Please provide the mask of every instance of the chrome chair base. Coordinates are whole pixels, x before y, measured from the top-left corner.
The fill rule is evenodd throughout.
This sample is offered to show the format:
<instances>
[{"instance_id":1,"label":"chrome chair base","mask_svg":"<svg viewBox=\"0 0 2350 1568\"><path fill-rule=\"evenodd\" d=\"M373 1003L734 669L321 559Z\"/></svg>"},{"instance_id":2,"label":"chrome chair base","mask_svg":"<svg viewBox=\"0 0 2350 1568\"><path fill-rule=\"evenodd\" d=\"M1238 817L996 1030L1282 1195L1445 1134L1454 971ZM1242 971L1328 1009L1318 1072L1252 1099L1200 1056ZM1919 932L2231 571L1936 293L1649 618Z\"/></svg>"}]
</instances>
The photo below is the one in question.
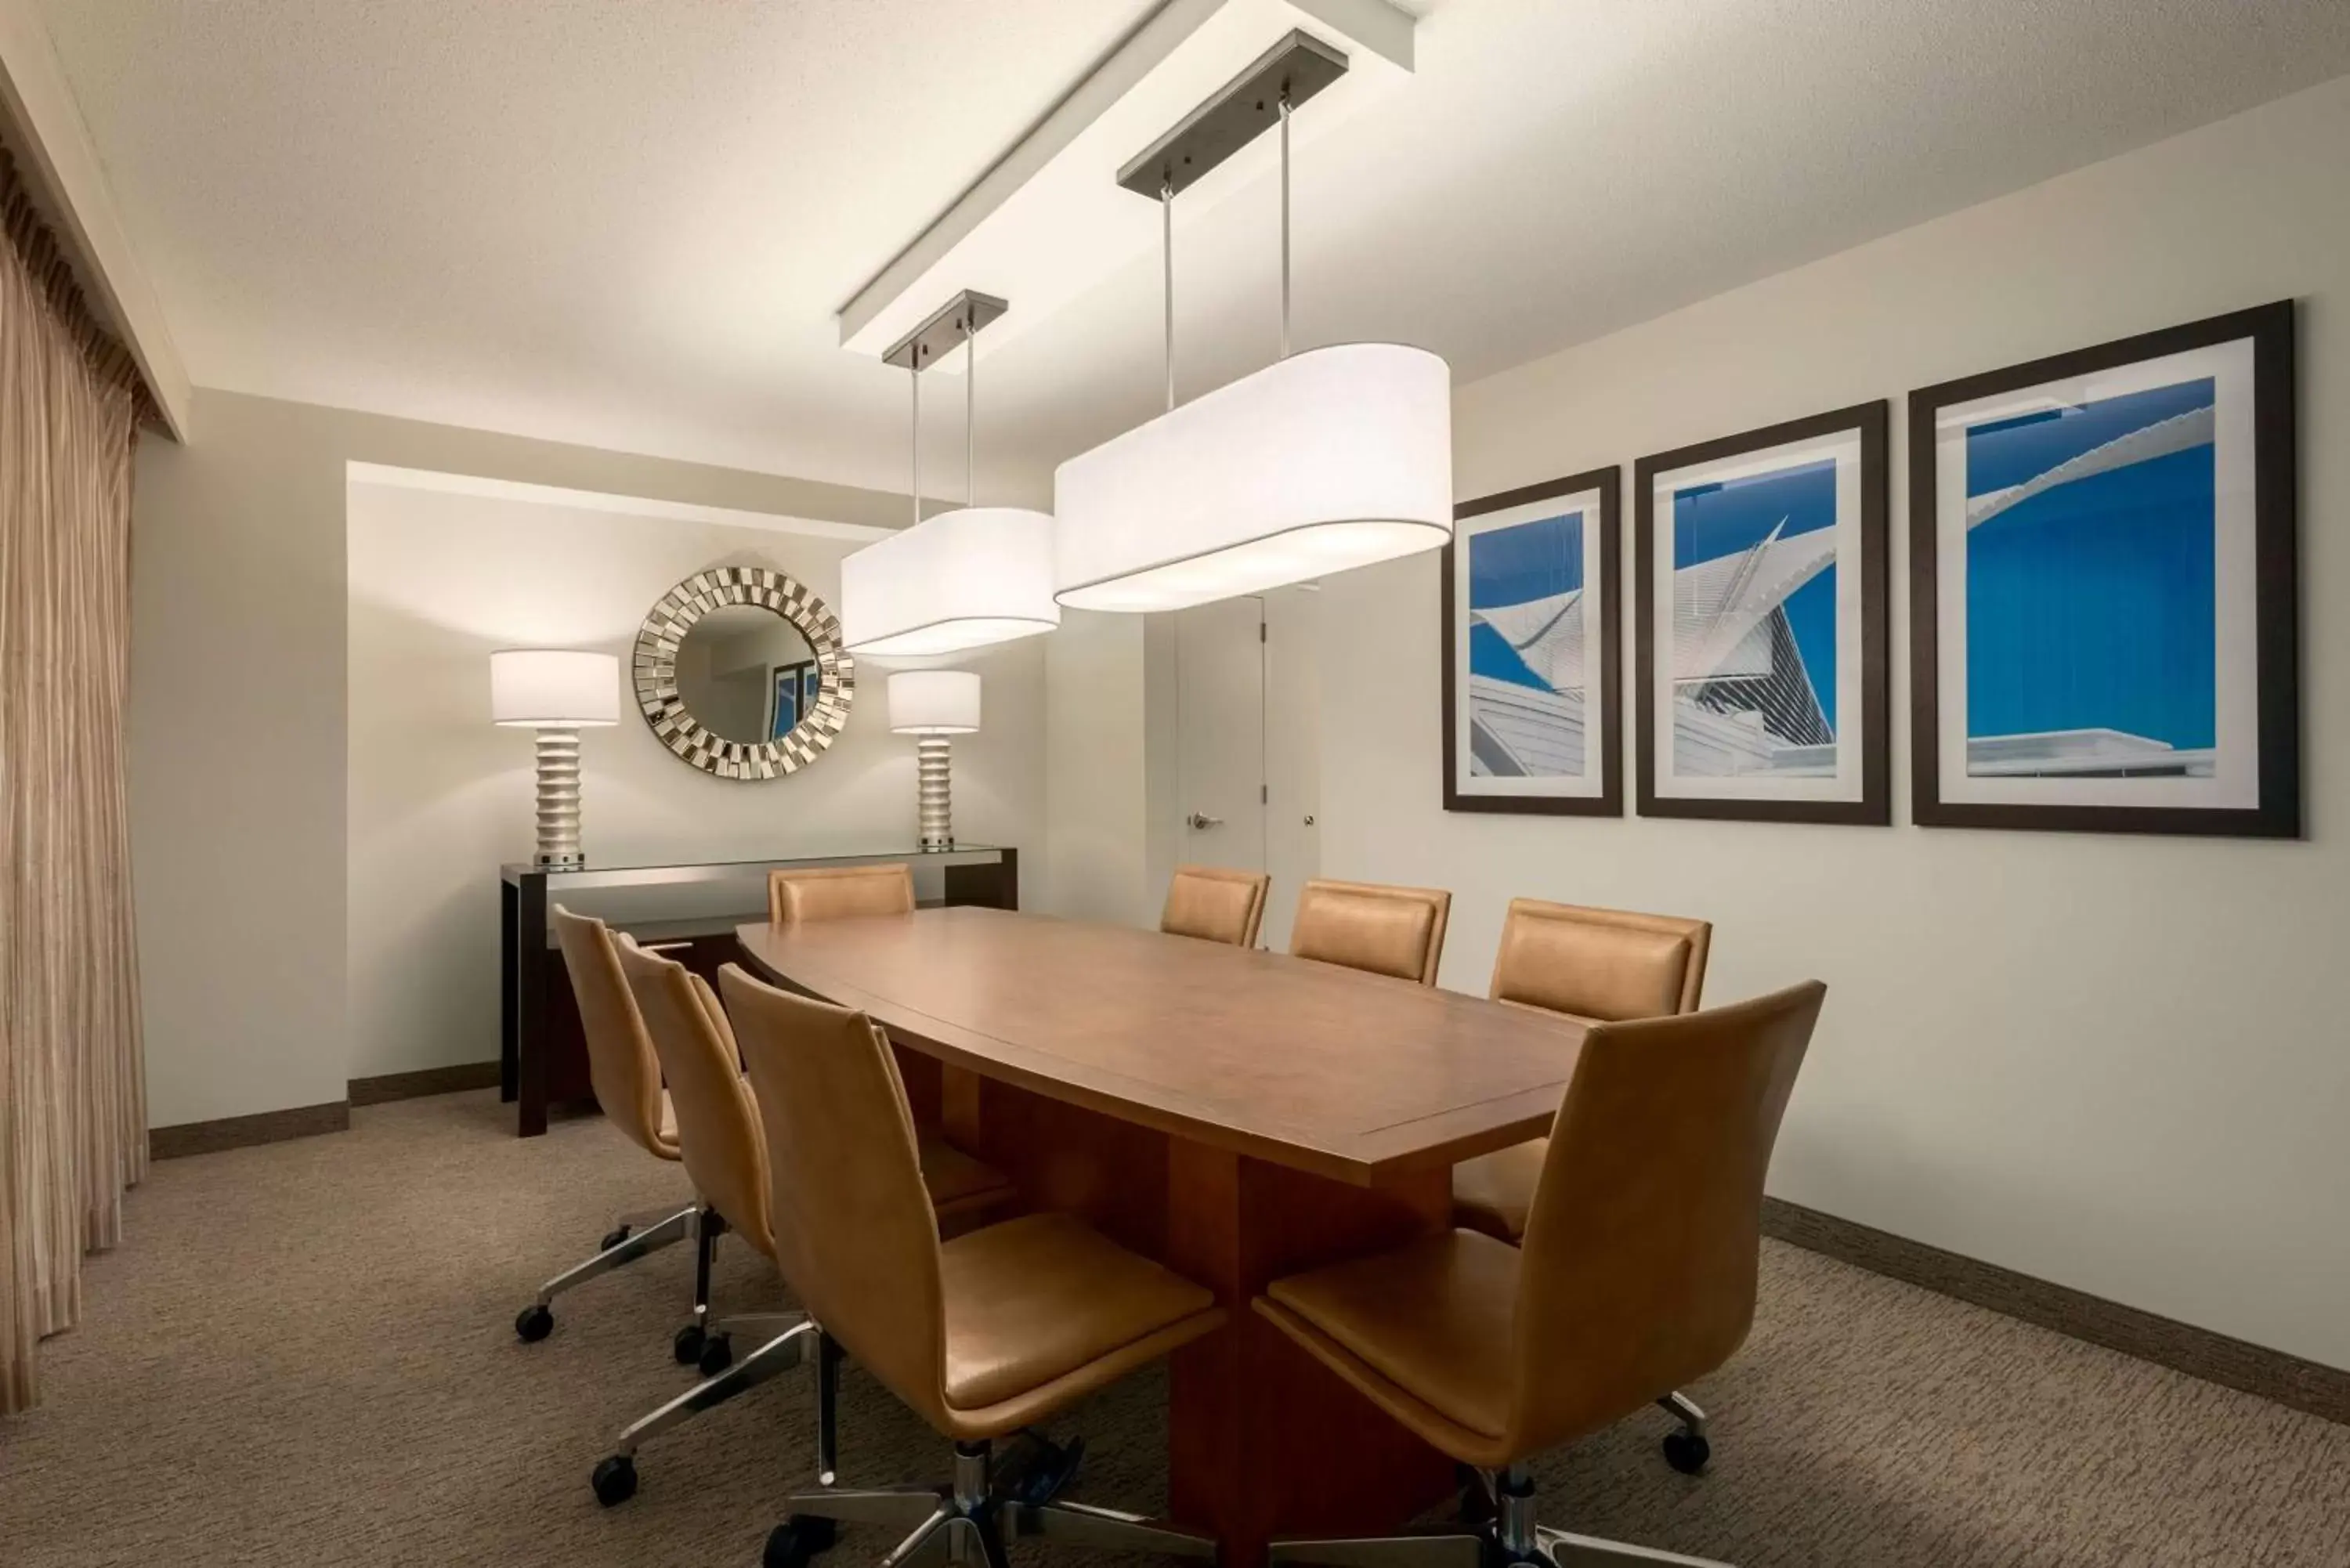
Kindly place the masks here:
<instances>
[{"instance_id":1,"label":"chrome chair base","mask_svg":"<svg viewBox=\"0 0 2350 1568\"><path fill-rule=\"evenodd\" d=\"M698 1238L705 1227L703 1208L697 1203L676 1210L623 1217L596 1254L545 1282L535 1299L515 1319L516 1334L527 1343L544 1339L553 1327L551 1303L557 1295L596 1278L634 1263L648 1255L685 1240Z\"/></svg>"},{"instance_id":2,"label":"chrome chair base","mask_svg":"<svg viewBox=\"0 0 2350 1568\"><path fill-rule=\"evenodd\" d=\"M1498 1473L1478 1471L1480 1482L1496 1508L1495 1518L1480 1527L1397 1532L1384 1536L1325 1540L1275 1540L1268 1550L1269 1563L1323 1564L1332 1568L1598 1568L1613 1564L1666 1565L1669 1568L1731 1568L1728 1563L1578 1535L1536 1524L1533 1482L1524 1467L1517 1466Z\"/></svg>"},{"instance_id":3,"label":"chrome chair base","mask_svg":"<svg viewBox=\"0 0 2350 1568\"><path fill-rule=\"evenodd\" d=\"M590 1479L595 1495L607 1508L626 1501L638 1490L634 1457L644 1442L815 1358L819 1334L812 1319L788 1314L755 1314L722 1321L720 1332L760 1338L758 1349L640 1417L623 1430L613 1452L595 1467ZM819 1381L819 1430L827 1433L832 1429L831 1389Z\"/></svg>"},{"instance_id":4,"label":"chrome chair base","mask_svg":"<svg viewBox=\"0 0 2350 1568\"><path fill-rule=\"evenodd\" d=\"M789 1516L768 1539L764 1568L803 1568L815 1554L831 1544L836 1523L876 1524L908 1532L882 1561L882 1568L931 1568L941 1563L977 1568L1008 1568L1007 1542L1030 1536L1098 1549L1147 1552L1214 1560L1217 1542L1134 1513L1058 1501L1024 1501L1022 1467L1007 1466L1003 1475L993 1473L992 1444L957 1443L952 1485L864 1490L831 1488L792 1496Z\"/></svg>"}]
</instances>

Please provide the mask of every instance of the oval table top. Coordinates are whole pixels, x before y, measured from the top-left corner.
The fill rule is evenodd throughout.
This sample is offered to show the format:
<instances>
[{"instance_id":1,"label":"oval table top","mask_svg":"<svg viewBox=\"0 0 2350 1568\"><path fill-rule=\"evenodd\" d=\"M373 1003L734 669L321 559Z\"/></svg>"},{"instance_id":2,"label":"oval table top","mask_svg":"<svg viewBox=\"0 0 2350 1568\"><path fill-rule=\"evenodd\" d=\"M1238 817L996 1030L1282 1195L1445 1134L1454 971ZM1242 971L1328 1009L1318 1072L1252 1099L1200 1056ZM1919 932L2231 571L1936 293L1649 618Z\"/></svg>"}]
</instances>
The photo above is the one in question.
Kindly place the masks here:
<instances>
[{"instance_id":1,"label":"oval table top","mask_svg":"<svg viewBox=\"0 0 2350 1568\"><path fill-rule=\"evenodd\" d=\"M1564 1018L1308 960L1127 928L966 906L794 926L741 925L737 934L753 973L874 1017L901 1046L1032 1091L1192 1140L1361 1186L1400 1172L1449 1165L1546 1133L1576 1063L1584 1029Z\"/></svg>"}]
</instances>

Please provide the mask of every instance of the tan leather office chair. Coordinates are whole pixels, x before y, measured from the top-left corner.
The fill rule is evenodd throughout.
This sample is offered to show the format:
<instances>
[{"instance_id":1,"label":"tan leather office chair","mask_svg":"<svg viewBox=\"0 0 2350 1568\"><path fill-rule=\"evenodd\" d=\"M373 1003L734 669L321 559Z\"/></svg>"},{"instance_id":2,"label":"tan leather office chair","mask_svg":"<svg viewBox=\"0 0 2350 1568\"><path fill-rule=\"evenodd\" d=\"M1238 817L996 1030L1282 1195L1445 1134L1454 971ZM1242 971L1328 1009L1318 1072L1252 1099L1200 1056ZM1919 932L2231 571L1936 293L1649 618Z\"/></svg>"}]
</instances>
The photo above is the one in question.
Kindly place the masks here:
<instances>
[{"instance_id":1,"label":"tan leather office chair","mask_svg":"<svg viewBox=\"0 0 2350 1568\"><path fill-rule=\"evenodd\" d=\"M1561 1014L1580 1023L1620 1022L1694 1012L1700 1003L1712 928L1706 921L1518 898L1509 906L1488 994L1502 1002ZM1463 1163L1454 1172L1455 1222L1513 1243L1521 1238L1546 1151L1546 1140L1536 1139Z\"/></svg>"},{"instance_id":2,"label":"tan leather office chair","mask_svg":"<svg viewBox=\"0 0 2350 1568\"><path fill-rule=\"evenodd\" d=\"M712 1234L730 1230L771 1260L776 1259L767 1156L758 1112L729 1020L709 981L657 951L643 950L624 936L617 943L619 962L666 1076L681 1159L713 1220ZM625 1428L614 1453L597 1464L590 1481L598 1500L609 1507L635 1494L635 1453L649 1438L813 1358L816 1330L803 1314L754 1314L728 1319L708 1335L699 1364L707 1379ZM1016 1197L1010 1181L992 1167L934 1139L923 1137L919 1157L926 1184L940 1210L971 1217L1003 1209ZM737 1332L757 1334L759 1345L739 1364L733 1364L732 1335Z\"/></svg>"},{"instance_id":3,"label":"tan leather office chair","mask_svg":"<svg viewBox=\"0 0 2350 1568\"><path fill-rule=\"evenodd\" d=\"M1253 1308L1406 1428L1479 1474L1499 1514L1485 1529L1359 1541L1276 1542L1272 1562L1327 1562L1365 1568L1479 1568L1479 1564L1698 1563L1700 1560L1600 1542L1536 1526L1528 1459L1592 1433L1726 1362L1745 1340L1755 1310L1762 1184L1782 1118L1826 989L1815 981L1711 1012L1593 1028L1561 1105L1522 1248L1458 1228L1387 1252L1274 1281Z\"/></svg>"},{"instance_id":4,"label":"tan leather office chair","mask_svg":"<svg viewBox=\"0 0 2350 1568\"><path fill-rule=\"evenodd\" d=\"M768 987L731 964L721 971L721 988L744 1051L766 1135L779 1261L823 1332L956 1447L951 1487L856 1490L830 1489L794 1496L765 1554L770 1568L791 1568L829 1543L834 1521L870 1522L911 1532L888 1559L899 1565L945 1548L957 1562L1002 1567L1007 1534L1061 1536L1089 1545L1213 1555L1215 1543L1124 1513L1071 1503L1023 1501L1012 1475L993 1472L991 1441L1055 1412L1219 1326L1225 1315L1207 1290L1121 1248L1066 1214L1028 1214L941 1242L920 1177L915 1128L889 1044L868 1017ZM832 1450L829 1432L820 1434L820 1471ZM836 1357L819 1359L819 1380L832 1376Z\"/></svg>"},{"instance_id":5,"label":"tan leather office chair","mask_svg":"<svg viewBox=\"0 0 2350 1568\"><path fill-rule=\"evenodd\" d=\"M591 1086L608 1122L650 1154L667 1162L681 1159L679 1146L654 1048L619 965L613 937L602 920L573 914L558 904L551 915L580 1015L588 1055ZM542 1341L555 1326L550 1304L556 1295L681 1241L694 1239L704 1256L696 1292L694 1321L680 1330L672 1347L680 1362L693 1362L701 1351L699 1324L707 1309L707 1229L700 1204L625 1217L602 1239L597 1254L550 1280L515 1320L516 1334L525 1342Z\"/></svg>"},{"instance_id":6,"label":"tan leather office chair","mask_svg":"<svg viewBox=\"0 0 2350 1568\"><path fill-rule=\"evenodd\" d=\"M1267 874L1198 866L1180 866L1173 872L1159 929L1164 932L1246 948L1255 947L1271 880Z\"/></svg>"},{"instance_id":7,"label":"tan leather office chair","mask_svg":"<svg viewBox=\"0 0 2350 1568\"><path fill-rule=\"evenodd\" d=\"M1315 878L1301 890L1291 936L1291 954L1434 985L1449 918L1450 892Z\"/></svg>"},{"instance_id":8,"label":"tan leather office chair","mask_svg":"<svg viewBox=\"0 0 2350 1568\"><path fill-rule=\"evenodd\" d=\"M901 863L847 867L774 870L769 875L769 909L771 924L785 925L801 921L911 913L916 906L910 867Z\"/></svg>"},{"instance_id":9,"label":"tan leather office chair","mask_svg":"<svg viewBox=\"0 0 2350 1568\"><path fill-rule=\"evenodd\" d=\"M829 919L911 913L916 908L910 867L900 863L852 867L776 870L769 874L771 923L778 925ZM1011 1188L1003 1175L941 1138L924 1137L920 1145L922 1173L937 1212L942 1234L951 1236L993 1216L1005 1202Z\"/></svg>"}]
</instances>

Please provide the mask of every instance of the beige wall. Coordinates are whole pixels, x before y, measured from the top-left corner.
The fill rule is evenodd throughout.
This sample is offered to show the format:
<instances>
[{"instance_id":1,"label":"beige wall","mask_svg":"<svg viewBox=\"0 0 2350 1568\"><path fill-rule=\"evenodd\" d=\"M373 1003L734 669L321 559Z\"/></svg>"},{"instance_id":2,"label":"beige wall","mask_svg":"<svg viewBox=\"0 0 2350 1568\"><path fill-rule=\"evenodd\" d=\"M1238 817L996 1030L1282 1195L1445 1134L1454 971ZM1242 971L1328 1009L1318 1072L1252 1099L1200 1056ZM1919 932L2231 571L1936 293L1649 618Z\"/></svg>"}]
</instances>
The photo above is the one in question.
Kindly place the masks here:
<instances>
[{"instance_id":1,"label":"beige wall","mask_svg":"<svg viewBox=\"0 0 2350 1568\"><path fill-rule=\"evenodd\" d=\"M2350 602L2350 79L1791 272L1459 391L1458 493L1468 497L1618 462L1655 451L1882 396L1894 397L1895 827L1451 815L1440 809L1438 562L1430 556L1326 582L1322 858L1329 873L1451 887L1457 893L1443 983L1482 990L1506 898L1521 894L1708 916L1719 925L1709 995L1724 1002L1813 974L1831 984L1825 1017L1789 1116L1770 1185L1785 1199L2334 1366L2350 1367L2350 969L2343 956L2350 921L2350 629L2334 607ZM1929 830L1908 825L1905 455L1897 400L1908 388L2289 296L2302 299L2303 584L2309 841L2292 843Z\"/></svg>"},{"instance_id":2,"label":"beige wall","mask_svg":"<svg viewBox=\"0 0 2350 1568\"><path fill-rule=\"evenodd\" d=\"M499 925L494 868L529 857L534 844L534 752L530 735L488 723L487 656L499 646L555 646L614 653L625 671L644 612L683 576L717 565L781 569L837 607L839 560L879 533L833 524L584 506L560 495L484 495L365 481L348 489L348 1075L362 1077L494 1058L498 1053ZM916 834L914 742L888 730L887 674L909 662L860 660L847 729L813 765L785 779L745 783L712 777L673 756L624 700L619 726L582 731L584 841L591 860L620 865L913 848ZM1031 639L938 662L983 675L983 728L953 742L954 821L959 836L970 843L1037 846L1043 815L1044 645ZM763 888L733 888L740 908L764 908Z\"/></svg>"},{"instance_id":3,"label":"beige wall","mask_svg":"<svg viewBox=\"0 0 2350 1568\"><path fill-rule=\"evenodd\" d=\"M151 1120L157 1127L335 1100L345 1094L350 1042L346 953L346 464L356 461L884 526L902 520L903 501L872 493L204 390L195 397L189 445L141 441L134 507L130 794Z\"/></svg>"},{"instance_id":4,"label":"beige wall","mask_svg":"<svg viewBox=\"0 0 2350 1568\"><path fill-rule=\"evenodd\" d=\"M1045 854L1035 907L1067 918L1136 923L1158 911L1149 899L1146 843L1145 618L1068 610L1059 629L1043 639L1046 664L1045 774Z\"/></svg>"}]
</instances>

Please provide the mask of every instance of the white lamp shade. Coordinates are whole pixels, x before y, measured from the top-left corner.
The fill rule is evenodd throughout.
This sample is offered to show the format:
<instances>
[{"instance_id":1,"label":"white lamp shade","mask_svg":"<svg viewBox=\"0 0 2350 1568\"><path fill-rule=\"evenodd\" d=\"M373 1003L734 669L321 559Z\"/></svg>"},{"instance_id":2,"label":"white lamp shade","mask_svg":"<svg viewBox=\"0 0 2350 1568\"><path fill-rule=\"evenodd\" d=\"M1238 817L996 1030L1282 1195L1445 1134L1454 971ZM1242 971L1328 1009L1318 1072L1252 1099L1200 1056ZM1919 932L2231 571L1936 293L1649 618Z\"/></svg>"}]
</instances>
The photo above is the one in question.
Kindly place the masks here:
<instances>
[{"instance_id":1,"label":"white lamp shade","mask_svg":"<svg viewBox=\"0 0 2350 1568\"><path fill-rule=\"evenodd\" d=\"M941 734L974 733L981 728L982 680L976 672L958 670L920 670L892 673L887 681L890 728L897 733Z\"/></svg>"},{"instance_id":2,"label":"white lamp shade","mask_svg":"<svg viewBox=\"0 0 2350 1568\"><path fill-rule=\"evenodd\" d=\"M494 652L490 658L493 722L502 725L527 727L612 726L619 719L619 667L618 658L611 654L549 649L516 649Z\"/></svg>"},{"instance_id":3,"label":"white lamp shade","mask_svg":"<svg viewBox=\"0 0 2350 1568\"><path fill-rule=\"evenodd\" d=\"M1277 587L1443 545L1452 535L1450 372L1445 361L1429 351L1393 344L1351 344L1297 354L1191 401L1060 465L1055 477L1057 599L1066 607L1121 611L1163 611Z\"/></svg>"},{"instance_id":4,"label":"white lamp shade","mask_svg":"<svg viewBox=\"0 0 2350 1568\"><path fill-rule=\"evenodd\" d=\"M843 644L859 655L936 656L1052 630L1059 624L1060 609L1054 597L1054 518L1025 509L988 507L945 512L852 554L841 562Z\"/></svg>"}]
</instances>

